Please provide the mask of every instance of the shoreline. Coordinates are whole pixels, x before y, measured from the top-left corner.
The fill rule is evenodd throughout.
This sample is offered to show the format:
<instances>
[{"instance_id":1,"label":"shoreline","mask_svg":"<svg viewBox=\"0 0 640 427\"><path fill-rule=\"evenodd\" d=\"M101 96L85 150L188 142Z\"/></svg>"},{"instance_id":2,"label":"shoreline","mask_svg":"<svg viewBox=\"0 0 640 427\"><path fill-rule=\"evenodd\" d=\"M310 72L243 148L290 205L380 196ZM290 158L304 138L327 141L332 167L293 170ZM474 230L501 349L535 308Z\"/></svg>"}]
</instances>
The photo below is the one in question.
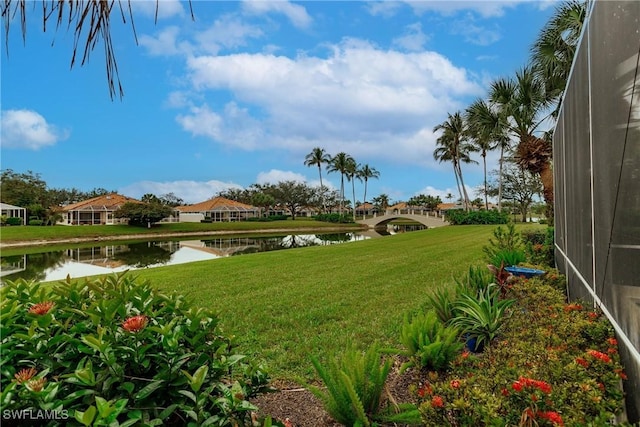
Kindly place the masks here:
<instances>
[{"instance_id":1,"label":"shoreline","mask_svg":"<svg viewBox=\"0 0 640 427\"><path fill-rule=\"evenodd\" d=\"M96 242L103 242L125 240L137 240L141 239L148 240L159 238L189 237L225 235L264 234L295 232L307 232L312 231L317 232L322 231L333 232L340 231L344 232L357 231L365 231L369 229L361 228L329 227L319 229L310 227L308 228L295 228L244 230L227 230L188 232L158 233L150 233L119 235L92 237L80 237L59 239L39 240L20 240L8 242L4 242L0 241L0 250L4 249L26 247L33 247L71 243Z\"/></svg>"}]
</instances>

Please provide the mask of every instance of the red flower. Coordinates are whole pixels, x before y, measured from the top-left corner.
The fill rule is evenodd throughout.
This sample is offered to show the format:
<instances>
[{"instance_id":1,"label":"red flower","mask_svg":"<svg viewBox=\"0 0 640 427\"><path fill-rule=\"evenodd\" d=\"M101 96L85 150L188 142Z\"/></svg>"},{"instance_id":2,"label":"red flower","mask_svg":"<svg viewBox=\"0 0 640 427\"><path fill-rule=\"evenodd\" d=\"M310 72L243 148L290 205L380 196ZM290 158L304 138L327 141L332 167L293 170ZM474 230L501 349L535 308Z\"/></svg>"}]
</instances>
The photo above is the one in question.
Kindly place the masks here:
<instances>
[{"instance_id":1,"label":"red flower","mask_svg":"<svg viewBox=\"0 0 640 427\"><path fill-rule=\"evenodd\" d=\"M521 377L511 385L513 389L519 392L525 387L530 388L536 388L544 393L548 394L551 393L552 389L551 385L543 381L527 378L521 376Z\"/></svg>"},{"instance_id":2,"label":"red flower","mask_svg":"<svg viewBox=\"0 0 640 427\"><path fill-rule=\"evenodd\" d=\"M461 355L462 359L465 359L469 357L470 353L468 350L465 350Z\"/></svg>"},{"instance_id":3,"label":"red flower","mask_svg":"<svg viewBox=\"0 0 640 427\"><path fill-rule=\"evenodd\" d=\"M595 350L588 350L587 353L593 357L605 363L607 363L611 362L611 358L606 354Z\"/></svg>"},{"instance_id":4,"label":"red flower","mask_svg":"<svg viewBox=\"0 0 640 427\"><path fill-rule=\"evenodd\" d=\"M434 407L444 407L444 402L441 396L434 396L431 401L431 405Z\"/></svg>"},{"instance_id":5,"label":"red flower","mask_svg":"<svg viewBox=\"0 0 640 427\"><path fill-rule=\"evenodd\" d=\"M509 394L509 393L508 389L504 388L501 390L501 394L504 396L508 396Z\"/></svg>"},{"instance_id":6,"label":"red flower","mask_svg":"<svg viewBox=\"0 0 640 427\"><path fill-rule=\"evenodd\" d=\"M44 315L48 313L55 304L54 302L50 301L47 301L39 303L32 305L29 309L29 313L30 313L38 315Z\"/></svg>"},{"instance_id":7,"label":"red flower","mask_svg":"<svg viewBox=\"0 0 640 427\"><path fill-rule=\"evenodd\" d=\"M512 388L516 391L519 392L523 389L524 385L520 381L516 381L512 384Z\"/></svg>"},{"instance_id":8,"label":"red flower","mask_svg":"<svg viewBox=\"0 0 640 427\"><path fill-rule=\"evenodd\" d=\"M585 368L588 368L589 366L589 362L585 359L581 357L579 357L575 359L576 363L577 363Z\"/></svg>"},{"instance_id":9,"label":"red flower","mask_svg":"<svg viewBox=\"0 0 640 427\"><path fill-rule=\"evenodd\" d=\"M37 372L35 368L32 367L27 369L27 368L22 369L17 373L14 375L17 383L20 384L24 383L24 382L28 381L35 376Z\"/></svg>"},{"instance_id":10,"label":"red flower","mask_svg":"<svg viewBox=\"0 0 640 427\"><path fill-rule=\"evenodd\" d=\"M618 344L617 340L615 338L611 337L607 340L607 341L609 345L613 346L617 346Z\"/></svg>"},{"instance_id":11,"label":"red flower","mask_svg":"<svg viewBox=\"0 0 640 427\"><path fill-rule=\"evenodd\" d=\"M594 320L598 318L599 317L598 313L594 312L589 312L588 315L591 320Z\"/></svg>"},{"instance_id":12,"label":"red flower","mask_svg":"<svg viewBox=\"0 0 640 427\"><path fill-rule=\"evenodd\" d=\"M147 325L148 321L147 317L143 315L139 315L137 316L131 317L127 319L123 322L122 327L126 330L130 332L137 332L143 329Z\"/></svg>"},{"instance_id":13,"label":"red flower","mask_svg":"<svg viewBox=\"0 0 640 427\"><path fill-rule=\"evenodd\" d=\"M618 374L621 379L626 380L627 378L627 376L625 372L621 369L615 369L614 373Z\"/></svg>"},{"instance_id":14,"label":"red flower","mask_svg":"<svg viewBox=\"0 0 640 427\"><path fill-rule=\"evenodd\" d=\"M564 423L561 416L557 412L551 411L547 411L545 412L538 412L538 416L543 419L549 420L551 422L555 425L560 426L564 426Z\"/></svg>"},{"instance_id":15,"label":"red flower","mask_svg":"<svg viewBox=\"0 0 640 427\"><path fill-rule=\"evenodd\" d=\"M458 389L460 386L460 381L458 380L452 380L450 383L451 387L454 389Z\"/></svg>"},{"instance_id":16,"label":"red flower","mask_svg":"<svg viewBox=\"0 0 640 427\"><path fill-rule=\"evenodd\" d=\"M564 307L564 311L567 312L577 310L582 310L582 305L578 304L569 304Z\"/></svg>"},{"instance_id":17,"label":"red flower","mask_svg":"<svg viewBox=\"0 0 640 427\"><path fill-rule=\"evenodd\" d=\"M425 385L417 390L418 395L422 398L427 394L429 394L429 395L433 393L431 386L428 384Z\"/></svg>"}]
</instances>

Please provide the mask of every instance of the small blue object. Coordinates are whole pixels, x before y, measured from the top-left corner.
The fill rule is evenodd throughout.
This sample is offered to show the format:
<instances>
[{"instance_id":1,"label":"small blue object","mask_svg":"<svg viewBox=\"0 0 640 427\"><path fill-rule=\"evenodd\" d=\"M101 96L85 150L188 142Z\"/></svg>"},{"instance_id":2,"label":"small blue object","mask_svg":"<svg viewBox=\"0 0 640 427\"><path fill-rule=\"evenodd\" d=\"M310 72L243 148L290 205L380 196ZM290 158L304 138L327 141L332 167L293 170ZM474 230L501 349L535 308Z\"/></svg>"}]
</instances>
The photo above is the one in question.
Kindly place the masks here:
<instances>
[{"instance_id":1,"label":"small blue object","mask_svg":"<svg viewBox=\"0 0 640 427\"><path fill-rule=\"evenodd\" d=\"M511 266L509 267L505 267L505 270L514 275L523 277L528 278L539 276L545 274L545 271L536 269L521 267Z\"/></svg>"}]
</instances>

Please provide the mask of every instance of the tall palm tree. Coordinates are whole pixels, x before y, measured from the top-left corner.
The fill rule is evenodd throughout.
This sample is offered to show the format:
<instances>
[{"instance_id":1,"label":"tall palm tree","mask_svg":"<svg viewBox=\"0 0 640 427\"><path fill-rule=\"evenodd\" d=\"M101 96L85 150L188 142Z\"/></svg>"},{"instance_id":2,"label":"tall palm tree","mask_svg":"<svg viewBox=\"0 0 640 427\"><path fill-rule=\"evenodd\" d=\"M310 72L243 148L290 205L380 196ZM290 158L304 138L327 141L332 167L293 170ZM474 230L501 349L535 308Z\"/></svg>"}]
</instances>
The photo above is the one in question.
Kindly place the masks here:
<instances>
[{"instance_id":1,"label":"tall palm tree","mask_svg":"<svg viewBox=\"0 0 640 427\"><path fill-rule=\"evenodd\" d=\"M468 154L474 149L467 141L468 137L467 127L462 115L459 111L452 115L448 113L448 119L442 123L434 127L433 132L442 131L442 133L435 143L439 146L433 151L434 158L440 162L447 161L452 163L458 189L466 211L469 210L470 200L463 179L461 167L461 163L470 163L474 162Z\"/></svg>"},{"instance_id":2,"label":"tall palm tree","mask_svg":"<svg viewBox=\"0 0 640 427\"><path fill-rule=\"evenodd\" d=\"M352 182L352 191L353 209L352 211L354 222L356 218L355 210L356 211L355 185L355 180L357 179L361 180L360 173L360 167L352 157L348 162L348 166L346 172L346 176L348 181Z\"/></svg>"},{"instance_id":3,"label":"tall palm tree","mask_svg":"<svg viewBox=\"0 0 640 427\"><path fill-rule=\"evenodd\" d=\"M304 164L309 167L313 166L317 166L319 175L320 183L320 188L322 195L322 201L323 211L326 210L325 202L324 197L324 189L322 179L322 166L325 164L329 164L331 160L331 156L326 153L325 149L319 147L315 147L310 153L306 155L305 159Z\"/></svg>"},{"instance_id":4,"label":"tall palm tree","mask_svg":"<svg viewBox=\"0 0 640 427\"><path fill-rule=\"evenodd\" d=\"M545 87L548 97L558 104L554 112L555 117L559 111L559 101L562 97L570 72L587 11L586 0L572 0L560 4L556 9L553 15L540 32L531 50L531 61L535 72L545 83Z\"/></svg>"},{"instance_id":5,"label":"tall palm tree","mask_svg":"<svg viewBox=\"0 0 640 427\"><path fill-rule=\"evenodd\" d=\"M547 96L545 83L536 76L532 67L528 66L517 72L515 78L503 78L492 82L489 94L489 99L508 120L505 128L507 133L519 140L515 152L514 159L519 166L540 177L543 184L543 194L547 207L547 215L552 221L553 207L553 172L551 167L552 147L550 139L536 136L540 125L548 117L543 115L548 110L551 101Z\"/></svg>"},{"instance_id":6,"label":"tall palm tree","mask_svg":"<svg viewBox=\"0 0 640 427\"><path fill-rule=\"evenodd\" d=\"M488 209L487 188L487 175L486 158L487 152L500 147L499 172L498 199L498 210L501 210L504 153L509 147L509 139L506 133L507 124L505 115L504 117L497 108L492 108L488 103L483 100L476 100L466 109L466 118L471 136L483 159L484 181L485 209Z\"/></svg>"},{"instance_id":7,"label":"tall palm tree","mask_svg":"<svg viewBox=\"0 0 640 427\"><path fill-rule=\"evenodd\" d=\"M329 173L334 172L340 172L341 176L340 198L339 211L340 215L342 215L342 210L344 198L344 177L347 172L350 162L355 160L349 155L343 152L340 152L333 157L327 166L327 170Z\"/></svg>"},{"instance_id":8,"label":"tall palm tree","mask_svg":"<svg viewBox=\"0 0 640 427\"><path fill-rule=\"evenodd\" d=\"M367 202L367 197L366 199L367 191L367 185L369 179L378 179L381 173L374 168L369 166L368 164L364 164L359 171L360 178L364 181L364 189L363 204Z\"/></svg>"}]
</instances>

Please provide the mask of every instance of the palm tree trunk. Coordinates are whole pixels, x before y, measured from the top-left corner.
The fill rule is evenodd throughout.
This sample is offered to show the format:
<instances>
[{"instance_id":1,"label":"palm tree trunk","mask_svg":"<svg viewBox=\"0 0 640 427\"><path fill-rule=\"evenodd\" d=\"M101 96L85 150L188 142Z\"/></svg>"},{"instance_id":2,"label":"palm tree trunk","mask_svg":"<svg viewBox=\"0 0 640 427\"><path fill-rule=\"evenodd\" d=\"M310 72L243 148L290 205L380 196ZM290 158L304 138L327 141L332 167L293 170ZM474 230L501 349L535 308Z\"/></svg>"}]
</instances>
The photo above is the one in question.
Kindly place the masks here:
<instances>
[{"instance_id":1,"label":"palm tree trunk","mask_svg":"<svg viewBox=\"0 0 640 427\"><path fill-rule=\"evenodd\" d=\"M554 222L554 188L553 173L550 162L547 162L542 168L539 173L542 182L543 188L543 196L545 200L546 204L546 214L549 226L553 226Z\"/></svg>"},{"instance_id":2,"label":"palm tree trunk","mask_svg":"<svg viewBox=\"0 0 640 427\"><path fill-rule=\"evenodd\" d=\"M483 152L482 156L483 158L484 178L484 186L485 206L485 210L488 210L488 205L487 184L487 175L486 156L486 152Z\"/></svg>"},{"instance_id":3,"label":"palm tree trunk","mask_svg":"<svg viewBox=\"0 0 640 427\"><path fill-rule=\"evenodd\" d=\"M460 180L460 185L461 185L464 196L464 202L465 210L469 212L469 208L470 202L466 188L464 184L462 173L462 171L459 163L457 163L458 172Z\"/></svg>"},{"instance_id":4,"label":"palm tree trunk","mask_svg":"<svg viewBox=\"0 0 640 427\"><path fill-rule=\"evenodd\" d=\"M461 189L458 172L456 165L456 163L454 163L454 173L458 190L459 192L461 202L463 199L463 195Z\"/></svg>"},{"instance_id":5,"label":"palm tree trunk","mask_svg":"<svg viewBox=\"0 0 640 427\"><path fill-rule=\"evenodd\" d=\"M498 211L501 212L502 210L502 199L503 177L503 172L504 150L504 146L501 144L500 158L499 163L499 176L498 197Z\"/></svg>"},{"instance_id":6,"label":"palm tree trunk","mask_svg":"<svg viewBox=\"0 0 640 427\"><path fill-rule=\"evenodd\" d=\"M353 176L351 177L352 187L353 207L353 219L355 222L356 218L356 207L355 188L355 176Z\"/></svg>"},{"instance_id":7,"label":"palm tree trunk","mask_svg":"<svg viewBox=\"0 0 640 427\"><path fill-rule=\"evenodd\" d=\"M364 186L363 211L363 220L366 219L366 212L365 207L366 201L367 187L367 183L368 181L365 175L364 182Z\"/></svg>"},{"instance_id":8,"label":"palm tree trunk","mask_svg":"<svg viewBox=\"0 0 640 427\"><path fill-rule=\"evenodd\" d=\"M323 184L322 179L321 166L322 165L318 164L319 175L320 183L321 198L323 213L327 212L326 211L326 208L324 194Z\"/></svg>"},{"instance_id":9,"label":"palm tree trunk","mask_svg":"<svg viewBox=\"0 0 640 427\"><path fill-rule=\"evenodd\" d=\"M342 216L342 212L344 196L344 175L345 174L341 173L341 186L340 197L339 212L340 216Z\"/></svg>"}]
</instances>

